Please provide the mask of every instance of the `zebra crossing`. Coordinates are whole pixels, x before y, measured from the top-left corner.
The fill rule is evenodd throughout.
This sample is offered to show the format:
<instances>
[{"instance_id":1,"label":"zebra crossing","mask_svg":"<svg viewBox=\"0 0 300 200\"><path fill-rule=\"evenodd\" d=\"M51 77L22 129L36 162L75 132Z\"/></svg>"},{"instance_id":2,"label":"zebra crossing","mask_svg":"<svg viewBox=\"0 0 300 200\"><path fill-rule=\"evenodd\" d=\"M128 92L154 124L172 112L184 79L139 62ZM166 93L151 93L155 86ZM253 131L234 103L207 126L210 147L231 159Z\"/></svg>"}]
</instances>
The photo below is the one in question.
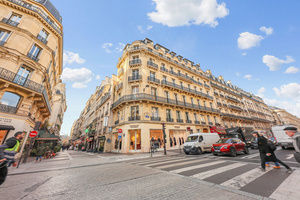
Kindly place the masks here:
<instances>
[{"instance_id":1,"label":"zebra crossing","mask_svg":"<svg viewBox=\"0 0 300 200\"><path fill-rule=\"evenodd\" d=\"M233 189L251 193L265 197L271 197L278 200L282 195L282 191L287 192L299 197L300 193L296 195L294 191L289 191L288 187L288 183L292 181L300 188L300 183L290 179L290 175L294 179L300 180L299 168L291 174L287 173L285 168L277 169L273 169L273 167L267 167L265 172L261 171L259 163L243 162L232 160L224 159L221 157L217 157L209 155L199 156L186 156L178 155L180 156L160 157L143 159L128 161L128 163L141 166L154 168L176 174L191 177ZM239 157L241 160L259 157L259 153L255 153L250 155L244 155Z\"/></svg>"}]
</instances>

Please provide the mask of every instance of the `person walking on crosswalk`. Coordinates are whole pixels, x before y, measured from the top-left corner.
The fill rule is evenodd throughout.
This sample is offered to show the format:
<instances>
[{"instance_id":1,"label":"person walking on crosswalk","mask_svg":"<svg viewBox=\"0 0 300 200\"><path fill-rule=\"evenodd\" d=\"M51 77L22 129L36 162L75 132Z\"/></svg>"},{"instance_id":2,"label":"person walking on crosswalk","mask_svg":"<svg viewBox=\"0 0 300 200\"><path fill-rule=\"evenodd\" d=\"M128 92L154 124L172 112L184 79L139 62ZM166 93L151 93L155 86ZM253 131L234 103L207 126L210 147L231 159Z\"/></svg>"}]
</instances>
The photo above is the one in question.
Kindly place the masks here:
<instances>
[{"instance_id":1,"label":"person walking on crosswalk","mask_svg":"<svg viewBox=\"0 0 300 200\"><path fill-rule=\"evenodd\" d=\"M258 147L260 155L261 163L261 167L262 171L267 171L265 170L266 164L265 166L266 162L270 162L279 163L284 166L287 170L288 174L292 172L292 169L287 165L283 162L277 158L272 147L268 142L268 141L264 136L260 136L256 131L254 134L253 132L254 137L257 137L258 141Z\"/></svg>"},{"instance_id":2,"label":"person walking on crosswalk","mask_svg":"<svg viewBox=\"0 0 300 200\"><path fill-rule=\"evenodd\" d=\"M300 163L300 132L297 132L297 128L295 127L286 127L284 130L287 135L292 138L293 138L293 145L296 152L295 151L294 156L296 160L296 161Z\"/></svg>"}]
</instances>

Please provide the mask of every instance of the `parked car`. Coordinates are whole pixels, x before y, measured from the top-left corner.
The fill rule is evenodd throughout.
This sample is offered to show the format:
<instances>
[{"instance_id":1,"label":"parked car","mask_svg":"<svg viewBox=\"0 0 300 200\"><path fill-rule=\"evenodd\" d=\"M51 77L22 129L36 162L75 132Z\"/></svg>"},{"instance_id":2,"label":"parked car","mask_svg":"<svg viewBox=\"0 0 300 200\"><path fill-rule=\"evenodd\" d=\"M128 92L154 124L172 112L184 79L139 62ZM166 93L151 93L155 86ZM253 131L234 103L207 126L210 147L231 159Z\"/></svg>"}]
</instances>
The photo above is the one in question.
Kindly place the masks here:
<instances>
[{"instance_id":1,"label":"parked car","mask_svg":"<svg viewBox=\"0 0 300 200\"><path fill-rule=\"evenodd\" d=\"M220 138L218 134L216 133L196 133L188 136L185 143L184 144L183 151L184 149L185 154L196 153L196 154L200 154L204 152L211 152L211 148L212 144L216 143Z\"/></svg>"},{"instance_id":2,"label":"parked car","mask_svg":"<svg viewBox=\"0 0 300 200\"><path fill-rule=\"evenodd\" d=\"M284 130L283 129L291 125L283 125L281 126L274 126L273 125L272 130L274 137L275 138L278 145L281 146L282 149L291 148L293 148L293 139L287 135L286 135Z\"/></svg>"},{"instance_id":3,"label":"parked car","mask_svg":"<svg viewBox=\"0 0 300 200\"><path fill-rule=\"evenodd\" d=\"M241 139L235 138L224 138L222 139L221 139L216 143L212 146L211 150L214 155L231 155L232 157L236 157L238 153L242 153L249 154L249 151L245 143L240 140Z\"/></svg>"}]
</instances>

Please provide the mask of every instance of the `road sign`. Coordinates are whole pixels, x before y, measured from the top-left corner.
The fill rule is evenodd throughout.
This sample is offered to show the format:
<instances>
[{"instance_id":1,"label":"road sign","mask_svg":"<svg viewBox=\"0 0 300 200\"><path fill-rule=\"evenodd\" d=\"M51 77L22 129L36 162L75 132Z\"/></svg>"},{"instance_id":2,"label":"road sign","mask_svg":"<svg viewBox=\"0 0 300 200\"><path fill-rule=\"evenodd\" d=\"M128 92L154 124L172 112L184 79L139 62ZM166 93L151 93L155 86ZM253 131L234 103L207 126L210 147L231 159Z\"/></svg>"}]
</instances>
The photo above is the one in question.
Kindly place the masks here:
<instances>
[{"instance_id":1,"label":"road sign","mask_svg":"<svg viewBox=\"0 0 300 200\"><path fill-rule=\"evenodd\" d=\"M29 137L33 138L37 136L38 134L38 132L36 131L31 131L29 135Z\"/></svg>"},{"instance_id":2,"label":"road sign","mask_svg":"<svg viewBox=\"0 0 300 200\"><path fill-rule=\"evenodd\" d=\"M122 135L118 135L118 138L119 140L122 139Z\"/></svg>"},{"instance_id":3,"label":"road sign","mask_svg":"<svg viewBox=\"0 0 300 200\"><path fill-rule=\"evenodd\" d=\"M118 129L118 133L122 133L122 129Z\"/></svg>"}]
</instances>

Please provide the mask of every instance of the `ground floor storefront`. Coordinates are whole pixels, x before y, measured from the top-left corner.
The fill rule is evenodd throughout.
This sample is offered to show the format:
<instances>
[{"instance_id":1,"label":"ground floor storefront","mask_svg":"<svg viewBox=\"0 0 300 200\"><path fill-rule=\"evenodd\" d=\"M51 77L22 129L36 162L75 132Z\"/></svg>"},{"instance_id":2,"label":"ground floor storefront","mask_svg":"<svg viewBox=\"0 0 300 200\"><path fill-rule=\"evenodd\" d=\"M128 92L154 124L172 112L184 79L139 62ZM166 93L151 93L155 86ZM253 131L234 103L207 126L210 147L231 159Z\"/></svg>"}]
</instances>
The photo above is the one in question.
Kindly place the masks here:
<instances>
[{"instance_id":1,"label":"ground floor storefront","mask_svg":"<svg viewBox=\"0 0 300 200\"><path fill-rule=\"evenodd\" d=\"M112 152L127 153L150 152L151 143L155 143L155 147L159 150L163 150L164 144L164 140L166 140L166 150L177 149L182 148L185 141L189 134L197 132L209 132L209 127L205 126L185 125L179 125L165 124L165 132L166 136L165 139L163 133L162 124L158 123L154 124L148 123L137 123L135 124L125 124L114 128L112 136L112 146L113 148Z\"/></svg>"}]
</instances>

